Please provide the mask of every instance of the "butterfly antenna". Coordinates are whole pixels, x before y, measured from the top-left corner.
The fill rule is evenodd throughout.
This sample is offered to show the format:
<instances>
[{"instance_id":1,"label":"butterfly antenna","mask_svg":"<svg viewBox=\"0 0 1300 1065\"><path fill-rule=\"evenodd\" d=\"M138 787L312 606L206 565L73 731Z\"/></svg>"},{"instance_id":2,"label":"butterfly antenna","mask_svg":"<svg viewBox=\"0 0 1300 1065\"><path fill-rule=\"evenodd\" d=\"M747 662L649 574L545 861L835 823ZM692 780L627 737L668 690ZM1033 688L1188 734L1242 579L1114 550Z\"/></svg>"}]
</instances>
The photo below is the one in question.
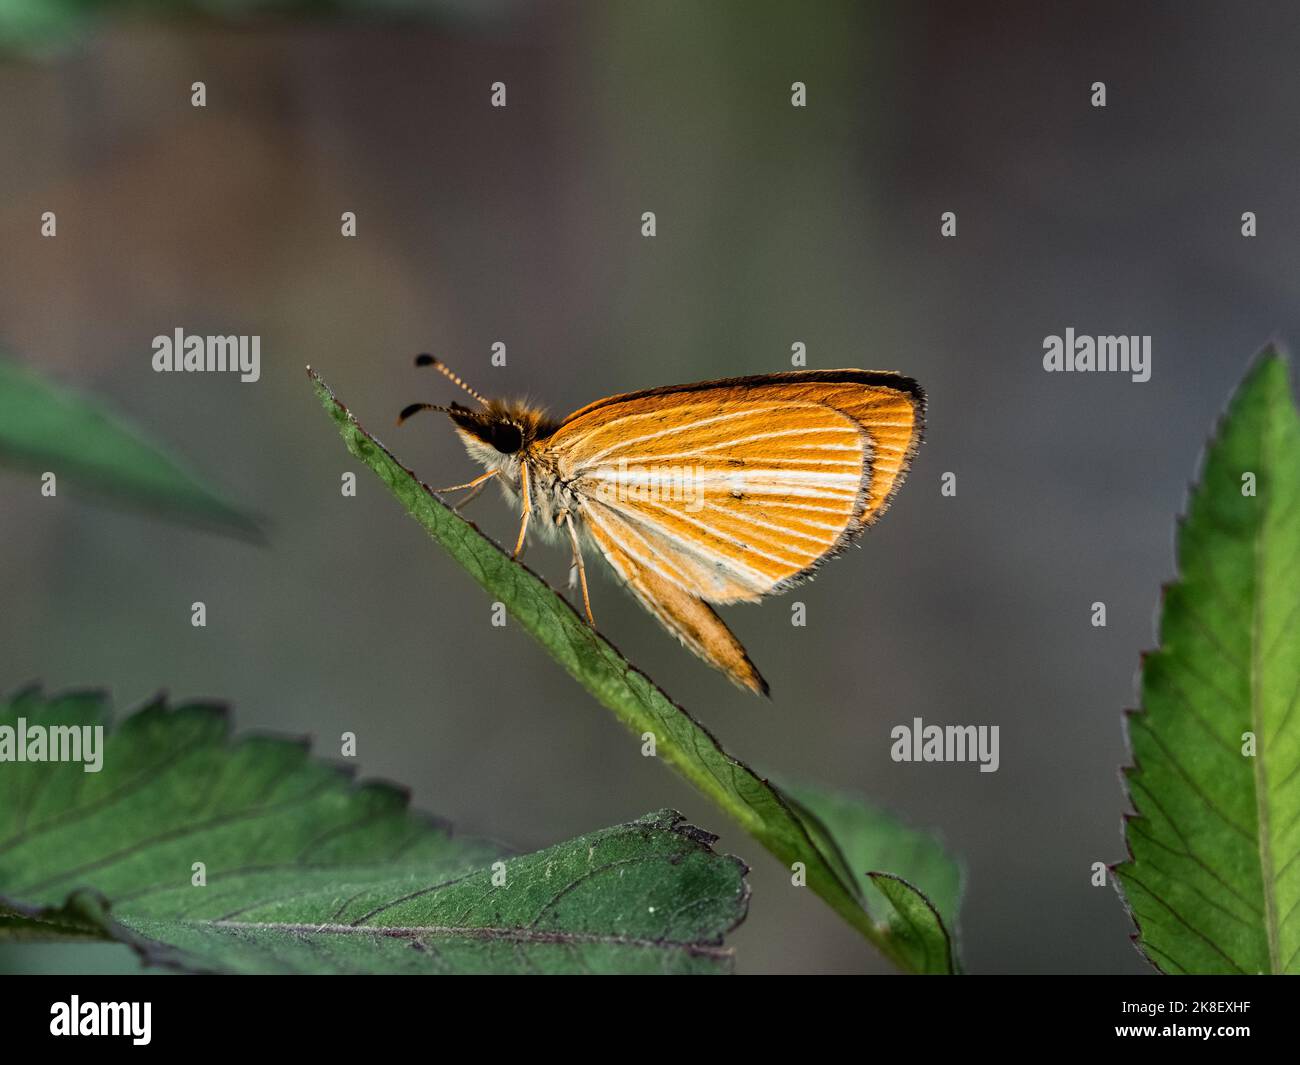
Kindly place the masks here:
<instances>
[{"instance_id":1,"label":"butterfly antenna","mask_svg":"<svg viewBox=\"0 0 1300 1065\"><path fill-rule=\"evenodd\" d=\"M406 406L399 414L396 424L400 426L409 418L416 413L423 411L433 411L438 412L451 413L451 408L427 403L416 403Z\"/></svg>"},{"instance_id":2,"label":"butterfly antenna","mask_svg":"<svg viewBox=\"0 0 1300 1065\"><path fill-rule=\"evenodd\" d=\"M468 394L485 406L489 405L487 399L467 384L445 364L429 353L421 353L414 358L416 367L432 366Z\"/></svg>"}]
</instances>

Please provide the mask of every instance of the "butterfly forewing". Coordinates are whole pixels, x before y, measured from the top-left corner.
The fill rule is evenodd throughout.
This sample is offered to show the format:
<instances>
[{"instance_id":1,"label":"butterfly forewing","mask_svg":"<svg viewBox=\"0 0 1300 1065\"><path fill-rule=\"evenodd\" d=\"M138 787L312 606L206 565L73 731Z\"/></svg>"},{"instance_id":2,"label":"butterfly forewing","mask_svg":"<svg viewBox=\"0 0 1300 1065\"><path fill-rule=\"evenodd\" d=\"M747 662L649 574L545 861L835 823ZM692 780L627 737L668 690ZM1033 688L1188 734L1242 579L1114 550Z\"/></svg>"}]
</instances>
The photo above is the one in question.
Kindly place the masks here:
<instances>
[{"instance_id":1,"label":"butterfly forewing","mask_svg":"<svg viewBox=\"0 0 1300 1065\"><path fill-rule=\"evenodd\" d=\"M671 387L613 397L577 411L546 441L545 452L580 501L580 514L607 558L613 543L640 569L653 571L694 595L716 604L757 599L803 576L882 512L900 483L920 435L923 398L914 382L896 375L852 370L802 372Z\"/></svg>"}]
</instances>

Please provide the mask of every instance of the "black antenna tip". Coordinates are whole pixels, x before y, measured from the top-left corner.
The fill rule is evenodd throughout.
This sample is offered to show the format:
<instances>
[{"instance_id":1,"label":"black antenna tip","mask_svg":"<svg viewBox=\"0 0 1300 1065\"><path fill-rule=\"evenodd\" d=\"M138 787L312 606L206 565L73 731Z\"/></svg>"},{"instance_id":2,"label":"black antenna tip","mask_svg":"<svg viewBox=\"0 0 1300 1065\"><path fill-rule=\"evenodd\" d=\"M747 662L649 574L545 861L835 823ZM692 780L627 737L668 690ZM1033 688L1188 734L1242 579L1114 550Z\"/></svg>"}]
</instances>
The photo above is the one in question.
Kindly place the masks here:
<instances>
[{"instance_id":1,"label":"black antenna tip","mask_svg":"<svg viewBox=\"0 0 1300 1065\"><path fill-rule=\"evenodd\" d=\"M427 366L435 364L437 360L431 354L425 353L421 353L416 356L415 361L415 366Z\"/></svg>"},{"instance_id":2,"label":"black antenna tip","mask_svg":"<svg viewBox=\"0 0 1300 1065\"><path fill-rule=\"evenodd\" d=\"M428 408L429 404L419 403L414 403L404 408L400 413L397 420L399 425L410 417L415 413Z\"/></svg>"}]
</instances>

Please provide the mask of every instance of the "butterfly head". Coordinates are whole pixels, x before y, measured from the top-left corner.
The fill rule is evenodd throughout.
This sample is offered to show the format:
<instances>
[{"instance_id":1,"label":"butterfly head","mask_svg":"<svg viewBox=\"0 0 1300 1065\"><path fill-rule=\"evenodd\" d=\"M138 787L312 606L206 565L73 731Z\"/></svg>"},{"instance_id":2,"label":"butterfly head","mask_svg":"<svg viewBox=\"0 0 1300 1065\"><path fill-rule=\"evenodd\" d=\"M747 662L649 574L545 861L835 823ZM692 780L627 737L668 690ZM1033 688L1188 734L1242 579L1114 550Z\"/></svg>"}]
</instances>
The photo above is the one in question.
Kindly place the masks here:
<instances>
[{"instance_id":1,"label":"butterfly head","mask_svg":"<svg viewBox=\"0 0 1300 1065\"><path fill-rule=\"evenodd\" d=\"M556 426L540 410L522 402L491 400L472 389L440 361L430 355L422 354L416 358L416 366L432 366L478 401L479 408L470 408L454 402L447 406L419 403L409 405L399 414L398 425L417 412L428 410L446 413L451 419L463 441L473 457L490 466L496 465L525 453L536 440L553 432Z\"/></svg>"},{"instance_id":2,"label":"butterfly head","mask_svg":"<svg viewBox=\"0 0 1300 1065\"><path fill-rule=\"evenodd\" d=\"M548 424L542 412L525 404L499 401L487 401L483 410L474 410L452 403L447 412L468 447L474 452L487 448L489 458L494 451L499 456L513 456L526 451L539 437Z\"/></svg>"}]
</instances>

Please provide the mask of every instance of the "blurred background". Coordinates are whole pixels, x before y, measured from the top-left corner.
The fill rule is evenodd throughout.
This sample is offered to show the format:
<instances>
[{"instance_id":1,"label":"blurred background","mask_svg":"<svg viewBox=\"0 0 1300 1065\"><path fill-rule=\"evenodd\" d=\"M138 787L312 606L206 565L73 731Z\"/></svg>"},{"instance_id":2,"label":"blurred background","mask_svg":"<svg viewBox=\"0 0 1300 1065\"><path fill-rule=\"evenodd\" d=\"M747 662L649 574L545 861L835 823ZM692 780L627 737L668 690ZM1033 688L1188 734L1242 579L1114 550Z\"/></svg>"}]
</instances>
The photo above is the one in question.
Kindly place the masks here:
<instances>
[{"instance_id":1,"label":"blurred background","mask_svg":"<svg viewBox=\"0 0 1300 1065\"><path fill-rule=\"evenodd\" d=\"M967 865L961 948L971 972L1143 972L1119 897L1089 883L1091 863L1122 858L1122 709L1133 704L1140 651L1152 645L1159 586L1173 575L1172 529L1208 431L1256 350L1300 328L1299 81L1289 75L1300 34L1292 5L847 3L411 3L360 9L248 3L50 5L0 2L0 349L68 385L103 398L268 523L263 547L87 502L72 490L44 500L35 474L0 470L0 685L106 686L122 713L158 690L231 701L239 727L312 735L328 757L344 729L358 733L360 771L411 785L414 802L458 826L530 850L667 805L680 809L753 865L751 916L733 938L740 972L881 972L888 966L758 846L639 746L516 627L492 628L489 601L345 450L302 371L311 362L355 413L430 484L457 483L476 473L442 419L389 427L403 404L456 398L448 383L410 364L415 351L437 352L483 392L533 396L559 415L615 391L788 368L792 343L806 343L809 366L902 369L930 393L928 438L891 513L853 550L793 594L724 612L773 687L770 703L740 692L673 642L607 575L594 577L595 613L611 639L742 758L768 771L855 791L940 834ZM262 336L262 380L151 372L151 338L176 329ZM1152 334L1152 379L1042 372L1042 338L1071 326L1083 334ZM891 762L889 730L912 721L1001 725L1001 769ZM6 947L7 970L135 970L126 947ZM513 536L517 519L489 493L468 514L498 540ZM527 560L554 584L567 579L568 552L534 543ZM507 83L508 108L488 106L494 81ZM791 82L807 83L808 107L790 107ZM957 212L958 237L939 236L943 211ZM1257 212L1259 236L1242 238L1241 212ZM58 213L57 239L39 236L45 210ZM190 627L192 601L207 603L207 628ZM641 237L641 212L656 211L658 236ZM358 498L339 494L346 470L358 472ZM341 212L357 213L357 237L340 236ZM792 602L807 603L807 628L790 626ZM1090 106L1092 82L1107 83L1107 107ZM190 83L202 80L208 106L191 107ZM1107 603L1108 626L1090 625L1093 602ZM956 498L939 494L944 472L957 473ZM490 365L493 342L507 344L507 366Z\"/></svg>"}]
</instances>

